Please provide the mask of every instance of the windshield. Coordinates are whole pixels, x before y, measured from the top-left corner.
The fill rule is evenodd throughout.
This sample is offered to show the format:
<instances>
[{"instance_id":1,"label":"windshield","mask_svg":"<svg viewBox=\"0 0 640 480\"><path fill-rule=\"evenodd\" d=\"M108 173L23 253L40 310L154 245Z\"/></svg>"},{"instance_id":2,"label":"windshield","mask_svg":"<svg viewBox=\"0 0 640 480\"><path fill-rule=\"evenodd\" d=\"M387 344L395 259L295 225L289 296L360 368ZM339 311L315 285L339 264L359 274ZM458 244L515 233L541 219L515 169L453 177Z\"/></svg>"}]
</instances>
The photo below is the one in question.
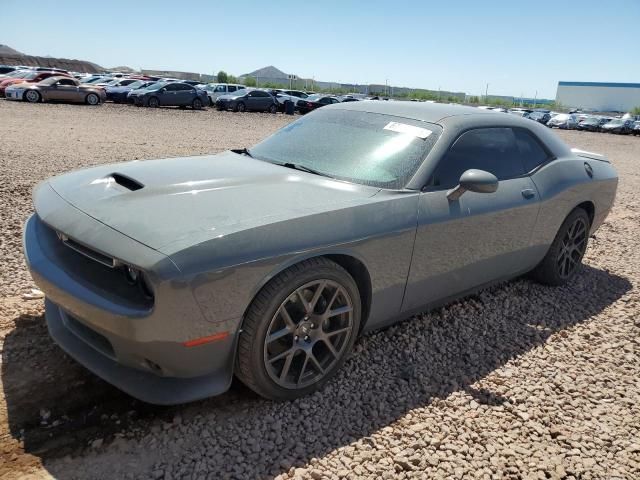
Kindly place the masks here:
<instances>
[{"instance_id":1,"label":"windshield","mask_svg":"<svg viewBox=\"0 0 640 480\"><path fill-rule=\"evenodd\" d=\"M132 89L137 89L142 87L149 82L137 80L127 85L126 86Z\"/></svg>"},{"instance_id":2,"label":"windshield","mask_svg":"<svg viewBox=\"0 0 640 480\"><path fill-rule=\"evenodd\" d=\"M259 159L274 163L294 163L312 169L340 180L383 188L398 189L403 188L416 171L435 143L441 131L440 127L434 124L394 116L365 112L336 109L316 111L286 126L251 149L251 155Z\"/></svg>"},{"instance_id":3,"label":"windshield","mask_svg":"<svg viewBox=\"0 0 640 480\"><path fill-rule=\"evenodd\" d=\"M324 95L316 94L312 94L314 95L309 95L306 99L310 101L317 101L322 98L324 97Z\"/></svg>"},{"instance_id":4,"label":"windshield","mask_svg":"<svg viewBox=\"0 0 640 480\"><path fill-rule=\"evenodd\" d=\"M155 82L157 83L153 83L142 88L145 90L154 91L159 89L170 83L171 82Z\"/></svg>"},{"instance_id":5,"label":"windshield","mask_svg":"<svg viewBox=\"0 0 640 480\"><path fill-rule=\"evenodd\" d=\"M620 125L624 124L624 121L620 119L615 119L608 122L607 126L608 125Z\"/></svg>"},{"instance_id":6,"label":"windshield","mask_svg":"<svg viewBox=\"0 0 640 480\"><path fill-rule=\"evenodd\" d=\"M584 122L581 123L588 124L597 124L599 122L598 119L594 118L588 118L582 121Z\"/></svg>"},{"instance_id":7,"label":"windshield","mask_svg":"<svg viewBox=\"0 0 640 480\"><path fill-rule=\"evenodd\" d=\"M559 114L553 118L553 120L564 121L571 119L569 118L571 117L567 114Z\"/></svg>"}]
</instances>

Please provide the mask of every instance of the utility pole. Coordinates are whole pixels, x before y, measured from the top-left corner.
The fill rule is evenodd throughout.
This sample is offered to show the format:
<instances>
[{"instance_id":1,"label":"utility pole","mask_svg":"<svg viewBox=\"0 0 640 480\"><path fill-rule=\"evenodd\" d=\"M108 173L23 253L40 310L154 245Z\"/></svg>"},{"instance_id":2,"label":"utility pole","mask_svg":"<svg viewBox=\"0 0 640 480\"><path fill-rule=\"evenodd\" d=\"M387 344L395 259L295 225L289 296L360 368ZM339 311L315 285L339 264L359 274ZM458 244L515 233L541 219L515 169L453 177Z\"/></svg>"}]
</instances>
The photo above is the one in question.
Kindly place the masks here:
<instances>
[{"instance_id":1,"label":"utility pole","mask_svg":"<svg viewBox=\"0 0 640 480\"><path fill-rule=\"evenodd\" d=\"M388 96L388 79L385 79L385 96Z\"/></svg>"},{"instance_id":2,"label":"utility pole","mask_svg":"<svg viewBox=\"0 0 640 480\"><path fill-rule=\"evenodd\" d=\"M485 103L488 103L488 89L489 83L486 84L485 93Z\"/></svg>"},{"instance_id":3,"label":"utility pole","mask_svg":"<svg viewBox=\"0 0 640 480\"><path fill-rule=\"evenodd\" d=\"M534 108L536 107L537 99L537 90L536 90L534 98L533 107Z\"/></svg>"}]
</instances>

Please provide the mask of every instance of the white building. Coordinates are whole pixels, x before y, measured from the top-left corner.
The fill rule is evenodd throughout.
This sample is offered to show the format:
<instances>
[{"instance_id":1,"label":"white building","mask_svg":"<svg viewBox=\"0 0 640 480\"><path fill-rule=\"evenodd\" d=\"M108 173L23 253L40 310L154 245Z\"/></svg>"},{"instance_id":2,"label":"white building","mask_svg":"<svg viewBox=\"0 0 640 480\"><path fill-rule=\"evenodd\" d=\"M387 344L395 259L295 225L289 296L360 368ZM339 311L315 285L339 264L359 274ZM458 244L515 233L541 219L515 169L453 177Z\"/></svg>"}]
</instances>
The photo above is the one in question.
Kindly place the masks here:
<instances>
[{"instance_id":1,"label":"white building","mask_svg":"<svg viewBox=\"0 0 640 480\"><path fill-rule=\"evenodd\" d=\"M557 90L556 101L566 107L586 109L592 109L598 111L612 111L627 112L636 107L640 107L640 83L612 83L559 81Z\"/></svg>"}]
</instances>

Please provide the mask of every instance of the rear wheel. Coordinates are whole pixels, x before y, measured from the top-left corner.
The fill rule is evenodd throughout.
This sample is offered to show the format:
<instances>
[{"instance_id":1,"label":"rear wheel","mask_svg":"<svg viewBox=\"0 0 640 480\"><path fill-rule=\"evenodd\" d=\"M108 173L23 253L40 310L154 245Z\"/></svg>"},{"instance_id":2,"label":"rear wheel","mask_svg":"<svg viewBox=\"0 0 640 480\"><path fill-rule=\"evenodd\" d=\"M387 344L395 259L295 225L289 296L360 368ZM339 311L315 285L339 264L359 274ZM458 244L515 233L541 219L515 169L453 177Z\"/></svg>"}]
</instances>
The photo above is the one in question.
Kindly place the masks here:
<instances>
[{"instance_id":1,"label":"rear wheel","mask_svg":"<svg viewBox=\"0 0 640 480\"><path fill-rule=\"evenodd\" d=\"M94 106L99 104L100 103L100 99L97 94L93 93L89 93L86 98L85 100L86 104Z\"/></svg>"},{"instance_id":2,"label":"rear wheel","mask_svg":"<svg viewBox=\"0 0 640 480\"><path fill-rule=\"evenodd\" d=\"M269 113L274 114L276 114L278 110L278 106L274 104L272 104L269 108Z\"/></svg>"},{"instance_id":3,"label":"rear wheel","mask_svg":"<svg viewBox=\"0 0 640 480\"><path fill-rule=\"evenodd\" d=\"M156 97L150 97L148 101L148 106L152 108L156 108L159 107L159 99Z\"/></svg>"},{"instance_id":4,"label":"rear wheel","mask_svg":"<svg viewBox=\"0 0 640 480\"><path fill-rule=\"evenodd\" d=\"M27 101L31 103L37 103L41 101L41 94L36 90L27 90L27 91L24 96Z\"/></svg>"},{"instance_id":5,"label":"rear wheel","mask_svg":"<svg viewBox=\"0 0 640 480\"><path fill-rule=\"evenodd\" d=\"M582 263L582 259L587 247L590 228L590 219L586 211L581 208L577 208L570 213L561 226L549 250L543 260L532 272L532 276L541 283L552 285L562 285L569 281L579 269Z\"/></svg>"},{"instance_id":6,"label":"rear wheel","mask_svg":"<svg viewBox=\"0 0 640 480\"><path fill-rule=\"evenodd\" d=\"M265 286L253 301L246 315L239 341L236 374L240 380L257 393L267 398L277 400L288 400L303 396L322 387L336 372L344 362L352 347L359 330L361 311L359 292L355 281L342 267L324 258L307 260L284 271Z\"/></svg>"},{"instance_id":7,"label":"rear wheel","mask_svg":"<svg viewBox=\"0 0 640 480\"><path fill-rule=\"evenodd\" d=\"M198 98L197 98L193 100L192 104L192 108L196 110L199 110L203 108L203 101Z\"/></svg>"},{"instance_id":8,"label":"rear wheel","mask_svg":"<svg viewBox=\"0 0 640 480\"><path fill-rule=\"evenodd\" d=\"M243 102L239 102L236 107L236 111L239 112L244 112L246 111L246 107L244 103Z\"/></svg>"}]
</instances>

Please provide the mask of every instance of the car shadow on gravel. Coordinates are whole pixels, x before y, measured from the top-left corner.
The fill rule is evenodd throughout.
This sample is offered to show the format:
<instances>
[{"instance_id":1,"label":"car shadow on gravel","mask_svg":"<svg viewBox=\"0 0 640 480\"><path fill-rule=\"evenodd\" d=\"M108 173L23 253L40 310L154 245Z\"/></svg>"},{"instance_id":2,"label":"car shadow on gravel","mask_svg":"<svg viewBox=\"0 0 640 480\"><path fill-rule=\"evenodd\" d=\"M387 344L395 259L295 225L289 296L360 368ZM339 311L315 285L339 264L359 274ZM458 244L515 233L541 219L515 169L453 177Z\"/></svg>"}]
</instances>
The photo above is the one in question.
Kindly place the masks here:
<instances>
[{"instance_id":1,"label":"car shadow on gravel","mask_svg":"<svg viewBox=\"0 0 640 480\"><path fill-rule=\"evenodd\" d=\"M547 287L522 279L486 290L460 301L366 336L357 342L353 354L338 375L321 391L293 402L277 403L262 400L243 387L235 387L223 396L178 407L153 407L134 400L93 376L60 351L49 339L41 317L16 318L16 328L6 337L3 352L2 375L11 436L24 442L24 450L47 460L78 451L92 438L110 439L116 431L139 432L128 436L135 440L151 432L161 444L172 443L178 438L185 455L173 460L158 460L154 468L174 470L178 467L196 473L193 453L202 450L212 458L222 458L213 478L232 472L234 477L274 476L374 433L391 424L411 410L444 400L453 392L464 391L478 403L490 406L502 405L507 399L489 389L474 385L511 360L548 341L552 335L564 336L563 331L593 318L633 288L629 280L604 270L586 266L569 285L557 288ZM50 472L58 478L70 478L77 474L72 463L52 462ZM135 450L145 456L145 447Z\"/></svg>"}]
</instances>

